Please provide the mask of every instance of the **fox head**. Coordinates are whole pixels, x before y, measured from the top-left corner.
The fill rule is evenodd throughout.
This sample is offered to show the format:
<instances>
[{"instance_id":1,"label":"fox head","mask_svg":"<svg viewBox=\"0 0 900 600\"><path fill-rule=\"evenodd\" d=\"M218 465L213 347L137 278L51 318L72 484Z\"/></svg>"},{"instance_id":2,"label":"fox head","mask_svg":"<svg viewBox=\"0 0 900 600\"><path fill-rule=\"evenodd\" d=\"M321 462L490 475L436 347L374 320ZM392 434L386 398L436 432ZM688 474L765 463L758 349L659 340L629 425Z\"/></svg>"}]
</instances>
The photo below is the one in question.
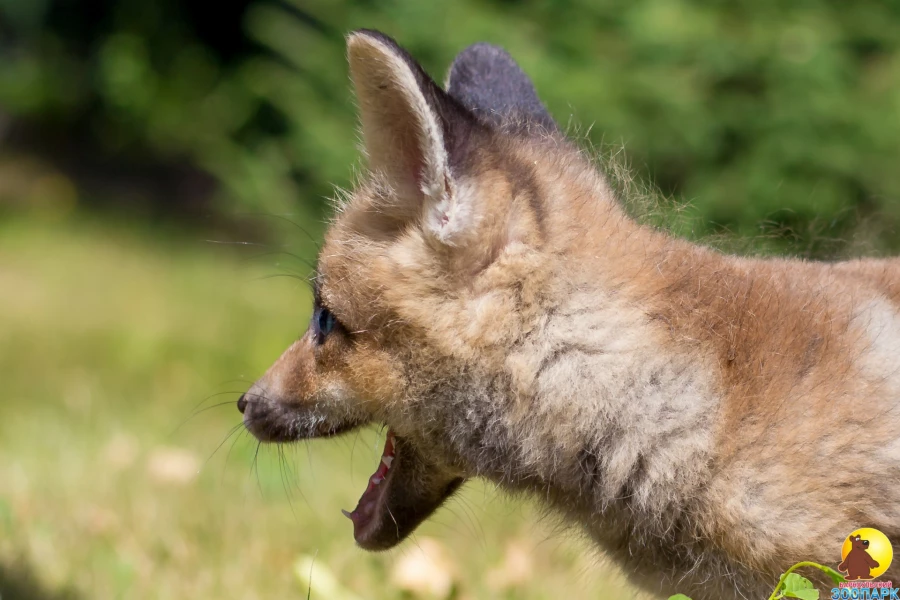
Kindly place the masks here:
<instances>
[{"instance_id":1,"label":"fox head","mask_svg":"<svg viewBox=\"0 0 900 600\"><path fill-rule=\"evenodd\" d=\"M507 456L538 410L536 382L542 359L552 362L553 344L538 334L563 297L579 290L579 258L596 254L596 224L622 235L603 235L603 245L626 252L625 218L614 202L596 198L598 191L611 197L600 175L559 130L536 95L531 82L504 51L482 43L465 50L451 67L446 90L437 85L404 49L380 33L362 30L348 36L349 69L357 100L368 168L359 185L342 200L317 260L314 314L307 330L239 401L246 427L262 441L281 442L339 435L371 423L387 425L388 437L382 461L354 511L349 513L358 545L371 550L388 549L404 539L469 477L482 475L510 481L522 476ZM517 351L528 344L545 348L542 357Z\"/></svg>"}]
</instances>

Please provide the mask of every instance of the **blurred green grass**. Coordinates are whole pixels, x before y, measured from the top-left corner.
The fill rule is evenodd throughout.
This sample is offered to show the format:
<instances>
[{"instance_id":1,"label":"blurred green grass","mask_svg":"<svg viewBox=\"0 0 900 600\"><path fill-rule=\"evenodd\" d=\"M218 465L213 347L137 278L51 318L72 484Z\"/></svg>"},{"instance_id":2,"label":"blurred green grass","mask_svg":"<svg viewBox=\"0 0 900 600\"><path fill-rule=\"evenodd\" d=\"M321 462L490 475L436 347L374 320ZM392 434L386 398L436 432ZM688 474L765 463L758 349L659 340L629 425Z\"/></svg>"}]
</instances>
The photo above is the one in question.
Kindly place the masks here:
<instances>
[{"instance_id":1,"label":"blurred green grass","mask_svg":"<svg viewBox=\"0 0 900 600\"><path fill-rule=\"evenodd\" d=\"M847 257L860 236L876 253L900 252L900 171L895 167L900 145L900 3L866 0L851 3L822 0L788 3L771 1L635 0L627 2L466 0L449 2L338 0L239 0L219 4L215 20L198 0L95 0L90 11L66 0L0 0L0 26L6 37L0 49L0 140L20 151L50 159L79 185L79 202L121 206L125 195L108 181L148 164L181 180L206 173L216 184L173 200L185 182L150 193L157 176L141 180L134 204L156 202L169 211L205 210L280 213L302 208L323 215L333 184L348 187L358 155L354 143L357 121L347 74L344 35L357 27L377 28L396 38L439 81L458 52L473 42L488 41L504 46L532 77L543 100L564 128L600 148L625 149L638 180L655 184L675 204L690 203L701 218L678 226L679 234L702 238L724 232L747 237L768 236L765 253L794 253L809 258Z\"/></svg>"},{"instance_id":2,"label":"blurred green grass","mask_svg":"<svg viewBox=\"0 0 900 600\"><path fill-rule=\"evenodd\" d=\"M350 526L338 509L353 507L380 453L380 432L368 431L339 440L259 450L240 428L234 400L305 327L311 305L303 261L259 249L204 243L202 234L171 230L146 231L128 224L77 215L53 222L22 216L0 220L0 373L5 397L0 403L0 594L4 598L263 598L318 597L315 582L307 591L292 572L298 556L311 555L361 598L407 598L391 580L394 569L431 538L445 550L458 598L629 598L633 593L575 534L562 532L531 503L504 498L489 485L473 483L398 550L376 556L354 548ZM313 247L301 241L290 251L311 258Z\"/></svg>"}]
</instances>

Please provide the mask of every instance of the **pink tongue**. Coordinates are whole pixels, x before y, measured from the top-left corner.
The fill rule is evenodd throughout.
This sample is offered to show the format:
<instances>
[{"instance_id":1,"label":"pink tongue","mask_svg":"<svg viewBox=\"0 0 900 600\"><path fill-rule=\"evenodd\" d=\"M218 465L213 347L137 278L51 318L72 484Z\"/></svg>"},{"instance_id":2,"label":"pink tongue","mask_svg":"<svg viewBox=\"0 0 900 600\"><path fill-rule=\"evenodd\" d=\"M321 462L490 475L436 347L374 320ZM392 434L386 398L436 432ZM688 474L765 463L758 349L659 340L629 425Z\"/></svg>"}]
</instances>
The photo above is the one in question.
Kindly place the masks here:
<instances>
[{"instance_id":1,"label":"pink tongue","mask_svg":"<svg viewBox=\"0 0 900 600\"><path fill-rule=\"evenodd\" d=\"M378 485L382 483L394 458L394 433L389 429L381 460L376 471L369 479L367 487L353 512L342 510L343 514L353 521L355 528L371 520L374 514L379 498L375 492Z\"/></svg>"}]
</instances>

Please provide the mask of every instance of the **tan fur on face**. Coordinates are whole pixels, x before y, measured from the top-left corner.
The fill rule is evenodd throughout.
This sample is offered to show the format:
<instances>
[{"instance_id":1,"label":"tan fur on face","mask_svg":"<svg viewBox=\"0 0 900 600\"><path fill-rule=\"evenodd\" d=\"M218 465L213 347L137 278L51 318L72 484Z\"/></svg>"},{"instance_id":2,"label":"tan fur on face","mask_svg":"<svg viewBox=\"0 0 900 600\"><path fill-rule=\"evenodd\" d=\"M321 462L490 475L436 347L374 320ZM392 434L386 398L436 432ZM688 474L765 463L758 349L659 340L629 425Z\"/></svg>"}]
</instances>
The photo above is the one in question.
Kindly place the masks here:
<instances>
[{"instance_id":1,"label":"tan fur on face","mask_svg":"<svg viewBox=\"0 0 900 600\"><path fill-rule=\"evenodd\" d=\"M328 423L383 421L406 438L437 472L489 478L508 490L533 492L583 528L643 586L654 591L718 599L768 594L781 572L800 559L834 564L845 536L860 526L873 526L900 542L900 260L867 260L836 264L738 258L673 238L629 219L592 161L561 136L517 134L462 119L466 143L442 154L452 125L418 91L422 77L377 40L350 39L351 70L360 100L371 171L341 206L320 253L318 281L322 300L346 330L317 347L308 336L295 344L256 386ZM900 578L897 565L885 577Z\"/></svg>"}]
</instances>

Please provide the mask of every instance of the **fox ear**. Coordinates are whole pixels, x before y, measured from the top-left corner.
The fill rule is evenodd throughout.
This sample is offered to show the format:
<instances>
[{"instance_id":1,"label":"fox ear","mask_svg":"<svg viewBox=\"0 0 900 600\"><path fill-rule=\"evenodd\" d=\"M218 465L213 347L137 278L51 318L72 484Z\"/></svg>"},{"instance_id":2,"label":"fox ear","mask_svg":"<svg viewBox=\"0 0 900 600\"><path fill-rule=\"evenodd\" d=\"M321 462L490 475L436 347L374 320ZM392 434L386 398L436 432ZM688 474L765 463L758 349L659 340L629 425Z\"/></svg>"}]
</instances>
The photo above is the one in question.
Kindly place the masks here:
<instances>
[{"instance_id":1,"label":"fox ear","mask_svg":"<svg viewBox=\"0 0 900 600\"><path fill-rule=\"evenodd\" d=\"M360 29L348 36L348 57L351 77L359 106L362 134L370 169L384 173L394 191L394 205L382 208L391 212L391 217L402 221L423 216L426 222L439 228L450 224L446 212L450 211L454 200L455 186L451 171L462 159L465 152L465 143L476 123L473 116L435 84L413 58L390 38L378 32Z\"/></svg>"},{"instance_id":2,"label":"fox ear","mask_svg":"<svg viewBox=\"0 0 900 600\"><path fill-rule=\"evenodd\" d=\"M539 98L531 81L509 54L501 48L487 43L476 43L463 50L454 61L447 76L447 91L481 120L495 126L525 128L536 125L549 131L559 130L556 123Z\"/></svg>"}]
</instances>

